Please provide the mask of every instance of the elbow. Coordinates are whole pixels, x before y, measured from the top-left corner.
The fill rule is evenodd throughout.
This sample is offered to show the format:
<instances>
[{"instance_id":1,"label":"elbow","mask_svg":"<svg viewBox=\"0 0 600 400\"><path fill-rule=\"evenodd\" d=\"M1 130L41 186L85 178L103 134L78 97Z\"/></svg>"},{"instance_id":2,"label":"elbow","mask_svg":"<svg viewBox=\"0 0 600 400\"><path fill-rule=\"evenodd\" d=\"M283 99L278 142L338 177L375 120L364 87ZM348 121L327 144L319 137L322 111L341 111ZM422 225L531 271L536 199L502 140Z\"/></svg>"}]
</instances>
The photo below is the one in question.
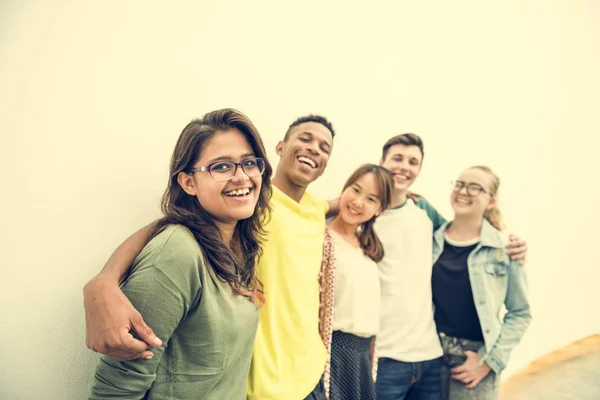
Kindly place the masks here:
<instances>
[{"instance_id":1,"label":"elbow","mask_svg":"<svg viewBox=\"0 0 600 400\"><path fill-rule=\"evenodd\" d=\"M504 319L505 324L508 323L517 329L517 331L523 334L531 323L532 316L530 308L528 304L526 307L521 308L512 310L507 313Z\"/></svg>"},{"instance_id":2,"label":"elbow","mask_svg":"<svg viewBox=\"0 0 600 400\"><path fill-rule=\"evenodd\" d=\"M156 374L145 373L128 362L120 362L104 356L100 359L100 363L95 372L89 399L110 399L115 398L131 400L142 399L150 389L156 378ZM134 360L133 364L137 364Z\"/></svg>"}]
</instances>

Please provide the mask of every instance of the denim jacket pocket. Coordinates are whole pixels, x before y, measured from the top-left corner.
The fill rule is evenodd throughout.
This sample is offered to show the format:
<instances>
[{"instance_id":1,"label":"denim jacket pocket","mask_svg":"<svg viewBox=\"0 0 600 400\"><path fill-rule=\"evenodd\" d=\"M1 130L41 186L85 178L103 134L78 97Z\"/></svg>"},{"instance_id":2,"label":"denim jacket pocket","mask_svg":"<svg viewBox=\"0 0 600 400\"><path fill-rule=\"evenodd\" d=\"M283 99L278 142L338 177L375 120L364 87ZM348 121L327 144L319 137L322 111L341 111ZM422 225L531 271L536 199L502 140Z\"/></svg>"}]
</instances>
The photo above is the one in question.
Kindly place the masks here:
<instances>
[{"instance_id":1,"label":"denim jacket pocket","mask_svg":"<svg viewBox=\"0 0 600 400\"><path fill-rule=\"evenodd\" d=\"M486 263L484 267L485 271L489 274L495 277L499 277L504 276L507 274L508 268L506 264L502 263Z\"/></svg>"}]
</instances>

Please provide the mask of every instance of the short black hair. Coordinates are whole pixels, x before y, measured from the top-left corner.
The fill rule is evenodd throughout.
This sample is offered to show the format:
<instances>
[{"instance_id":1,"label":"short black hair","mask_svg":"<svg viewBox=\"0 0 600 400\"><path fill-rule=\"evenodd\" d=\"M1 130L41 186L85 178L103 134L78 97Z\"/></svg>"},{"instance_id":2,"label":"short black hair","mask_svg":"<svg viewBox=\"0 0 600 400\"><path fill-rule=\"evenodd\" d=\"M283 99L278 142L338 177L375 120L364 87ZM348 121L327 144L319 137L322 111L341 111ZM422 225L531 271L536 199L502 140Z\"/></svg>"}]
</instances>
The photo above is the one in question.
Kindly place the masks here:
<instances>
[{"instance_id":1,"label":"short black hair","mask_svg":"<svg viewBox=\"0 0 600 400\"><path fill-rule=\"evenodd\" d=\"M407 146L413 145L419 148L424 159L424 147L422 139L418 135L411 133L405 133L403 134L397 135L389 139L384 145L382 151L382 160L386 160L385 159L390 148L395 145L401 144Z\"/></svg>"},{"instance_id":2,"label":"short black hair","mask_svg":"<svg viewBox=\"0 0 600 400\"><path fill-rule=\"evenodd\" d=\"M304 123L312 122L320 124L324 126L329 130L331 134L333 139L335 135L335 131L331 122L327 118L320 115L315 115L311 114L309 115L303 116L296 119L288 128L284 137L283 141L287 141L289 137L290 132L294 127Z\"/></svg>"}]
</instances>

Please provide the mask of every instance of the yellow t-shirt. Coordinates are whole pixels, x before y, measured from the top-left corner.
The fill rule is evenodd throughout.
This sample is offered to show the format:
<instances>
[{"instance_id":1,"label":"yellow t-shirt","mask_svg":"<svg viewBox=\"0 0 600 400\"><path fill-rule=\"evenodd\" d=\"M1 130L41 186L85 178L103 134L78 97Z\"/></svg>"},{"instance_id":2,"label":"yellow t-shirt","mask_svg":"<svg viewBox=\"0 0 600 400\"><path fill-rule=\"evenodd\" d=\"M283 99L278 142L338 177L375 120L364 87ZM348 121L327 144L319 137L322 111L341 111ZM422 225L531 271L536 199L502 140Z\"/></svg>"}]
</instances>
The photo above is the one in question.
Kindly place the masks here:
<instances>
[{"instance_id":1,"label":"yellow t-shirt","mask_svg":"<svg viewBox=\"0 0 600 400\"><path fill-rule=\"evenodd\" d=\"M257 268L257 275L263 285L267 304L260 309L260 319L248 381L248 400L302 400L316 387L323 373L326 362L326 350L319 333L319 292L318 277L321 265L327 203L306 193L299 204L274 186L271 203L273 210L270 221L266 225L266 240Z\"/></svg>"}]
</instances>

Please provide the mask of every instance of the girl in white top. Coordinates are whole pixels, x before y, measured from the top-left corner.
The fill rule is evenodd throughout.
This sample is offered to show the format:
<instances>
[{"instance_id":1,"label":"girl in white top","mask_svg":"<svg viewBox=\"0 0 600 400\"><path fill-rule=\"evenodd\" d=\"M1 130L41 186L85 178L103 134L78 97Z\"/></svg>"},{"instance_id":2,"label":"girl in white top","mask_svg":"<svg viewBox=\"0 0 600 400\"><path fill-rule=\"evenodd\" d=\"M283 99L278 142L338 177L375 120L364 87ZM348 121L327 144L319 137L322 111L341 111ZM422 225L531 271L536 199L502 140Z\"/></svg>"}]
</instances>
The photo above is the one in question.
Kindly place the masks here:
<instances>
[{"instance_id":1,"label":"girl in white top","mask_svg":"<svg viewBox=\"0 0 600 400\"><path fill-rule=\"evenodd\" d=\"M377 264L383 257L383 247L373 228L376 217L388 207L393 180L391 174L385 169L373 164L365 164L357 169L350 177L344 186L339 202L339 213L329 226L336 254L335 299L332 326L330 399L356 400L375 399L375 387L372 376L372 348L374 337L379 329L379 304L380 300L379 277Z\"/></svg>"}]
</instances>

